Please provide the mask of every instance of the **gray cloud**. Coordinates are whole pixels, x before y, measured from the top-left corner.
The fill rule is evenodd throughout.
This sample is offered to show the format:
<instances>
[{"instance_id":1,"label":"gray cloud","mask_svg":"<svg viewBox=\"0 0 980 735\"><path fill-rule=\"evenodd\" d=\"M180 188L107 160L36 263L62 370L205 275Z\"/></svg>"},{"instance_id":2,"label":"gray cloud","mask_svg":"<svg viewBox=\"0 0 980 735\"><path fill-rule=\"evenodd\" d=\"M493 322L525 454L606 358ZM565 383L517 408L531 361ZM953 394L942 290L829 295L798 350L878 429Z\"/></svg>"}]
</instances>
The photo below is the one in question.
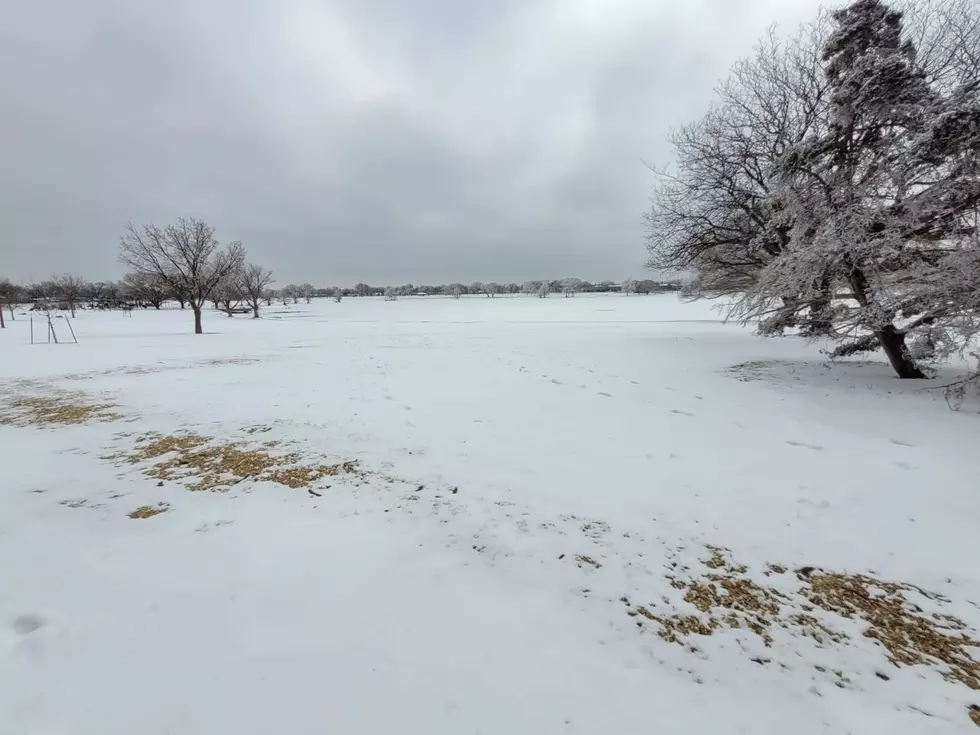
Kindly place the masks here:
<instances>
[{"instance_id":1,"label":"gray cloud","mask_svg":"<svg viewBox=\"0 0 980 735\"><path fill-rule=\"evenodd\" d=\"M5 109L0 121L0 239L2 274L25 279L68 270L93 278L117 277L116 244L124 221L165 223L185 214L209 219L223 239L243 239L252 259L276 270L280 282L511 280L572 274L595 279L640 274L644 257L641 220L652 182L641 161L670 162L665 132L706 109L715 83L774 21L792 27L815 14L817 0L743 0L507 0L461 3L456 0L231 1L36 0L8 8L0 36L0 87Z\"/></svg>"}]
</instances>

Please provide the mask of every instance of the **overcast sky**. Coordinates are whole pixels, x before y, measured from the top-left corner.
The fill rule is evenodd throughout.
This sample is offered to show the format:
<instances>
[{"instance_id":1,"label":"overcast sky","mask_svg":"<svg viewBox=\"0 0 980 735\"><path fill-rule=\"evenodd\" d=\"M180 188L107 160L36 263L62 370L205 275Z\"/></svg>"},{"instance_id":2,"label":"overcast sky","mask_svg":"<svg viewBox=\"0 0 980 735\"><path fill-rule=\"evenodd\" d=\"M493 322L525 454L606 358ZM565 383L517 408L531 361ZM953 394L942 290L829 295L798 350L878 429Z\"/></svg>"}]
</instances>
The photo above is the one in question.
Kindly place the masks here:
<instances>
[{"instance_id":1,"label":"overcast sky","mask_svg":"<svg viewBox=\"0 0 980 735\"><path fill-rule=\"evenodd\" d=\"M117 242L125 222L165 224L184 214L209 220L222 240L242 239L251 259L275 270L278 283L436 282L576 276L594 280L641 275L644 256L642 218L653 182L642 161L669 163L665 135L671 127L700 115L710 101L714 84L773 22L790 29L813 16L819 0L170 0L32 0L5 3L0 31L0 274L24 280L69 271L96 280L118 277Z\"/></svg>"}]
</instances>

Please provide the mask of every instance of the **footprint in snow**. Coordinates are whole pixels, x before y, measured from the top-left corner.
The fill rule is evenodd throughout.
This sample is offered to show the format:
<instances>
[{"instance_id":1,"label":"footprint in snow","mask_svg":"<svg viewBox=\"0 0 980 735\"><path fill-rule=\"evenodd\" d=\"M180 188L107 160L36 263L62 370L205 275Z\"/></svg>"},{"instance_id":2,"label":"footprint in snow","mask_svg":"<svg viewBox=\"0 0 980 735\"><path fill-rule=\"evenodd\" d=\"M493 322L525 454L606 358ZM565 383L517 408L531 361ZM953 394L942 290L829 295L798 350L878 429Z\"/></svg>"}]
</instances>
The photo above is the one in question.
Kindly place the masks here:
<instances>
[{"instance_id":1,"label":"footprint in snow","mask_svg":"<svg viewBox=\"0 0 980 735\"><path fill-rule=\"evenodd\" d=\"M563 385L563 383L562 383L556 379L552 379L554 378L550 379L550 382L556 385Z\"/></svg>"},{"instance_id":2,"label":"footprint in snow","mask_svg":"<svg viewBox=\"0 0 980 735\"><path fill-rule=\"evenodd\" d=\"M676 409L672 409L671 408L670 413L674 414L688 416L688 417L692 417L695 415L692 413Z\"/></svg>"},{"instance_id":3,"label":"footprint in snow","mask_svg":"<svg viewBox=\"0 0 980 735\"><path fill-rule=\"evenodd\" d=\"M816 451L823 451L824 447L823 446L789 440L787 440L787 444L798 447L807 448Z\"/></svg>"},{"instance_id":4,"label":"footprint in snow","mask_svg":"<svg viewBox=\"0 0 980 735\"><path fill-rule=\"evenodd\" d=\"M606 392L598 392L597 395L605 397L612 398L612 394L610 394Z\"/></svg>"},{"instance_id":5,"label":"footprint in snow","mask_svg":"<svg viewBox=\"0 0 980 735\"><path fill-rule=\"evenodd\" d=\"M915 446L902 440L897 439L892 439L888 440L893 444L898 446L907 447L912 447Z\"/></svg>"}]
</instances>

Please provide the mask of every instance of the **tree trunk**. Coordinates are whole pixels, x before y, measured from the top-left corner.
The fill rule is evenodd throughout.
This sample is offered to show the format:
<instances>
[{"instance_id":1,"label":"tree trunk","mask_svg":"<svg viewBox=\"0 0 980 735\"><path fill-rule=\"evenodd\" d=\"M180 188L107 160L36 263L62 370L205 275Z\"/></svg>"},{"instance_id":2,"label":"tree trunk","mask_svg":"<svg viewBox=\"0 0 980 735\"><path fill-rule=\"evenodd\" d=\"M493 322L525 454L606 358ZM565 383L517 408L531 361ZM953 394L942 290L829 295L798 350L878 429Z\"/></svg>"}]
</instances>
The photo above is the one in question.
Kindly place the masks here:
<instances>
[{"instance_id":1,"label":"tree trunk","mask_svg":"<svg viewBox=\"0 0 980 735\"><path fill-rule=\"evenodd\" d=\"M888 324L874 331L875 336L889 360L898 377L902 379L923 379L927 377L918 367L908 351L904 333L899 331L893 324ZM848 279L854 292L853 296L863 308L869 308L870 300L868 296L868 282L862 270L849 262L851 269Z\"/></svg>"},{"instance_id":2,"label":"tree trunk","mask_svg":"<svg viewBox=\"0 0 980 735\"><path fill-rule=\"evenodd\" d=\"M258 319L259 317L259 307L257 303L253 306L253 319Z\"/></svg>"},{"instance_id":3,"label":"tree trunk","mask_svg":"<svg viewBox=\"0 0 980 735\"><path fill-rule=\"evenodd\" d=\"M15 307L13 303L9 303L8 308L10 312L10 317L11 321L15 321L15 314L14 316Z\"/></svg>"},{"instance_id":4,"label":"tree trunk","mask_svg":"<svg viewBox=\"0 0 980 735\"><path fill-rule=\"evenodd\" d=\"M874 333L899 378L906 379L923 379L927 377L917 366L908 351L904 333L900 332L892 324Z\"/></svg>"},{"instance_id":5,"label":"tree trunk","mask_svg":"<svg viewBox=\"0 0 980 735\"><path fill-rule=\"evenodd\" d=\"M202 310L200 306L196 306L192 305L192 309L194 314L195 328L195 334L203 334L202 319Z\"/></svg>"},{"instance_id":6,"label":"tree trunk","mask_svg":"<svg viewBox=\"0 0 980 735\"><path fill-rule=\"evenodd\" d=\"M75 318L75 307L74 303L70 303L70 313L72 318Z\"/></svg>"},{"instance_id":7,"label":"tree trunk","mask_svg":"<svg viewBox=\"0 0 980 735\"><path fill-rule=\"evenodd\" d=\"M5 324L3 314L3 307L1 303L0 306L0 328L5 328Z\"/></svg>"}]
</instances>

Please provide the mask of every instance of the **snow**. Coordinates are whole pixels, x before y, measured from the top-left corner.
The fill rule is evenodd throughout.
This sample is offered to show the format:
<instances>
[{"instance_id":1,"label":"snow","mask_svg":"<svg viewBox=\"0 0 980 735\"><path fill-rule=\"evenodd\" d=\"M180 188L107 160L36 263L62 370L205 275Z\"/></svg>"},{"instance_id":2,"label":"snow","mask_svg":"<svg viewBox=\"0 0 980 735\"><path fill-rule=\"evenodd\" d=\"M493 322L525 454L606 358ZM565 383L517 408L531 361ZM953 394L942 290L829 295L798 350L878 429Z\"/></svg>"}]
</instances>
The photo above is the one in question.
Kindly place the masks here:
<instances>
[{"instance_id":1,"label":"snow","mask_svg":"<svg viewBox=\"0 0 980 735\"><path fill-rule=\"evenodd\" d=\"M792 338L765 340L722 320L709 303L617 296L359 299L268 307L260 320L206 313L204 336L193 336L191 313L172 309L124 314L82 311L73 322L79 345L30 345L26 315L0 333L5 395L73 391L114 406L119 420L63 426L0 425L0 732L19 733L463 733L975 733L966 711L980 694L943 678L939 666L895 667L857 619L834 621L850 642L821 645L788 629L774 628L771 648L749 630L724 630L672 644L657 636L658 625L626 610L695 611L666 578L678 567L702 575L709 545L726 548L752 579L794 595L796 575L764 575L767 563L870 575L942 594L949 602L915 598L926 613L951 614L980 629L977 414L950 411L934 382L900 383L880 361L826 366L817 347ZM175 480L158 481L118 458L146 434L183 431L239 442L274 441L312 461L357 461L364 474L325 479L314 494L265 481L244 480L225 492L188 492ZM134 508L164 502L170 509L147 520L129 519Z\"/></svg>"}]
</instances>

